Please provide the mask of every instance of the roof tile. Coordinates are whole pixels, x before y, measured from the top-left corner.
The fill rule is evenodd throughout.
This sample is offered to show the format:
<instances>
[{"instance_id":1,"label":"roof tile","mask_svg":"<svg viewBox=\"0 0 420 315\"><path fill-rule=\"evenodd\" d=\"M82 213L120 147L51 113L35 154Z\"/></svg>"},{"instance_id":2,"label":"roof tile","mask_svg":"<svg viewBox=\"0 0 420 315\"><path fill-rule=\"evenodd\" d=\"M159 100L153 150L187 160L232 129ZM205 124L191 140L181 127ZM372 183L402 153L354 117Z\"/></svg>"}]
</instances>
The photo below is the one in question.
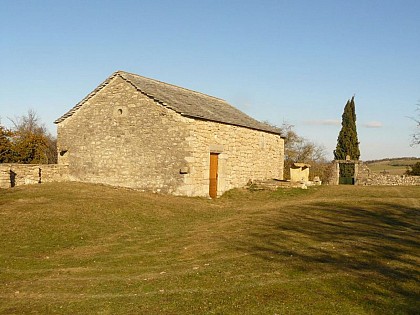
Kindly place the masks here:
<instances>
[{"instance_id":1,"label":"roof tile","mask_svg":"<svg viewBox=\"0 0 420 315\"><path fill-rule=\"evenodd\" d=\"M207 120L245 127L272 133L280 134L280 129L258 121L242 112L225 101L221 99L198 92L177 86L123 71L117 71L106 80L80 102L74 106L71 110L56 120L55 123L59 123L69 117L82 106L89 99L110 82L115 76L119 76L128 82L139 91L163 105L168 107L182 115L194 118Z\"/></svg>"}]
</instances>

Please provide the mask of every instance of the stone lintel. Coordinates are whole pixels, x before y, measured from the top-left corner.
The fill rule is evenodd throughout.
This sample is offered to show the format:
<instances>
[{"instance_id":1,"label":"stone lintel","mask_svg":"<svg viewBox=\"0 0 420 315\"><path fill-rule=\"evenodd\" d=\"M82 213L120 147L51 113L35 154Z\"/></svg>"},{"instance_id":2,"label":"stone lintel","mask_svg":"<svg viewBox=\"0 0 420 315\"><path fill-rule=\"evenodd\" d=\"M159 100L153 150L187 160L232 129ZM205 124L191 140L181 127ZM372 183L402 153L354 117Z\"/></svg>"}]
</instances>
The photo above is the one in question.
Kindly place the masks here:
<instances>
[{"instance_id":1,"label":"stone lintel","mask_svg":"<svg viewBox=\"0 0 420 315\"><path fill-rule=\"evenodd\" d=\"M212 153L222 153L224 150L223 145L210 145L209 147L209 151Z\"/></svg>"}]
</instances>

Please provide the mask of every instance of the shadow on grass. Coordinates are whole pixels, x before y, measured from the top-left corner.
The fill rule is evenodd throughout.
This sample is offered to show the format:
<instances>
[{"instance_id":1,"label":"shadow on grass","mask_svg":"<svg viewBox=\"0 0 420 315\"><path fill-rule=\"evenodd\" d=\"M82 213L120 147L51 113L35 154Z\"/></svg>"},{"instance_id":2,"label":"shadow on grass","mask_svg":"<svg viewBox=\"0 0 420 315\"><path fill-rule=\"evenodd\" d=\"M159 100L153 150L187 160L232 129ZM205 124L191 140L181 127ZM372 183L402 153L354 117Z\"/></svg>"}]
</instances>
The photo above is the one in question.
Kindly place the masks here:
<instances>
[{"instance_id":1,"label":"shadow on grass","mask_svg":"<svg viewBox=\"0 0 420 315\"><path fill-rule=\"evenodd\" d=\"M236 243L238 249L267 261L273 262L307 276L337 274L341 280L327 284L346 298L367 309L389 313L416 313L420 308L420 268L419 215L420 209L388 203L362 206L350 206L346 204L336 204L318 203L306 204L283 211L274 211L272 216L254 221L248 235Z\"/></svg>"}]
</instances>

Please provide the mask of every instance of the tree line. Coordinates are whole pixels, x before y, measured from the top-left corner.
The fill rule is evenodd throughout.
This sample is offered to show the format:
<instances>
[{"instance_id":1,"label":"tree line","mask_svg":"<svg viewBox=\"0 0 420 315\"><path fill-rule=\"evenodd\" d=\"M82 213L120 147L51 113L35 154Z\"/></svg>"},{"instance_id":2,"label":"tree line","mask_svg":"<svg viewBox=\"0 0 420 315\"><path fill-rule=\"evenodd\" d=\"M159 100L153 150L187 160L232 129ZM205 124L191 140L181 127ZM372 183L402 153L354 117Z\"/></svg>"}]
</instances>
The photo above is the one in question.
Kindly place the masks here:
<instances>
[{"instance_id":1,"label":"tree line","mask_svg":"<svg viewBox=\"0 0 420 315\"><path fill-rule=\"evenodd\" d=\"M412 156L413 157L403 157L391 158L387 158L372 160L365 161L366 164L368 164L382 162L391 162L393 166L404 166L408 165L404 162L400 162L402 161L411 160L419 160L420 158ZM392 162L395 161L396 161L396 163Z\"/></svg>"},{"instance_id":2,"label":"tree line","mask_svg":"<svg viewBox=\"0 0 420 315\"><path fill-rule=\"evenodd\" d=\"M41 121L34 110L29 110L27 114L9 120L13 123L11 128L7 128L0 123L0 163L44 164L52 164L57 162L56 138L49 133L45 125Z\"/></svg>"}]
</instances>

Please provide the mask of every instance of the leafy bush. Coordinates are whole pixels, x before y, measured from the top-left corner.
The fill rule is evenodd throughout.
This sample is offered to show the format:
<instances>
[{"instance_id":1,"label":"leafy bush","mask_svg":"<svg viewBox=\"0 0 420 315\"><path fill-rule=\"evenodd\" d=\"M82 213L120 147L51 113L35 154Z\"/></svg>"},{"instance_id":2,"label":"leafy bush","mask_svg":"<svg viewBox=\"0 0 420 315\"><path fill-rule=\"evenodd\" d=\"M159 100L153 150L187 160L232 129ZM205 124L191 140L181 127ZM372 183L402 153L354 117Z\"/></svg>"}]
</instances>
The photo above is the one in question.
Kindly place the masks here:
<instances>
[{"instance_id":1,"label":"leafy bush","mask_svg":"<svg viewBox=\"0 0 420 315\"><path fill-rule=\"evenodd\" d=\"M33 110L29 110L27 114L12 120L14 127L10 130L0 124L0 163L15 163L34 164L43 163L48 164L57 162L56 139L48 132L46 127L39 119Z\"/></svg>"},{"instance_id":2,"label":"leafy bush","mask_svg":"<svg viewBox=\"0 0 420 315\"><path fill-rule=\"evenodd\" d=\"M420 162L419 162L415 163L415 164L411 166L411 170L407 170L406 173L408 175L420 176Z\"/></svg>"}]
</instances>

